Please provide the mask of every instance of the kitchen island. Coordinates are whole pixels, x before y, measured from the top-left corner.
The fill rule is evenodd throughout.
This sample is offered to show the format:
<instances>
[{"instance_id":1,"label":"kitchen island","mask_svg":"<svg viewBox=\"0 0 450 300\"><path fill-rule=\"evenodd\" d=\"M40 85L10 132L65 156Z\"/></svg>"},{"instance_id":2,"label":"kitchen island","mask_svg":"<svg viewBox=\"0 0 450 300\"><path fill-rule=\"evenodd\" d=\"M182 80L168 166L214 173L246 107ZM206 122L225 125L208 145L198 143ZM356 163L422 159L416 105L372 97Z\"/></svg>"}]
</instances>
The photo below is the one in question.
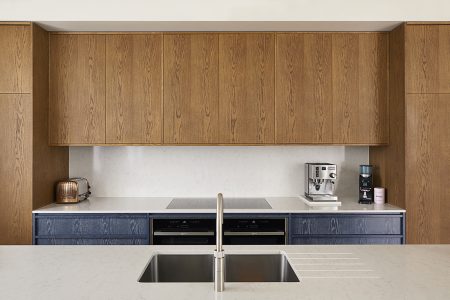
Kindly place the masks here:
<instances>
[{"instance_id":1,"label":"kitchen island","mask_svg":"<svg viewBox=\"0 0 450 300\"><path fill-rule=\"evenodd\" d=\"M224 246L225 253L274 253L285 252L300 281L296 283L225 283L225 291L218 294L214 293L213 283L139 283L138 279L154 253L212 253L214 246L48 246L0 246L0 299L185 299L318 299L450 299L450 245L344 246L303 246Z\"/></svg>"}]
</instances>

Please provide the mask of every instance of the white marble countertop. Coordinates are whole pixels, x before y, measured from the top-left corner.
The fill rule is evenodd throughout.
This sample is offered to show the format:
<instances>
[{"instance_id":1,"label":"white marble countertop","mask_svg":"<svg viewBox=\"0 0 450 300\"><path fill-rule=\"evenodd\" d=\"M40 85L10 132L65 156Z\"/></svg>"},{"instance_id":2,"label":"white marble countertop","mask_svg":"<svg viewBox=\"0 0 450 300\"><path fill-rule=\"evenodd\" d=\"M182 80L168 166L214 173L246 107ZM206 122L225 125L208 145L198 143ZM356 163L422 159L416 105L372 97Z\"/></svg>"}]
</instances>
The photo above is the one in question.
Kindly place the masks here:
<instances>
[{"instance_id":1,"label":"white marble countertop","mask_svg":"<svg viewBox=\"0 0 450 300\"><path fill-rule=\"evenodd\" d=\"M284 251L300 279L300 283L225 283L225 292L217 294L213 291L213 283L141 283L137 281L152 255L157 252L192 253L212 253L212 246L25 246L0 246L0 299L178 299L244 300L249 299L394 299L450 299L450 245L417 245L375 246L224 246L225 253L274 253Z\"/></svg>"},{"instance_id":2,"label":"white marble countertop","mask_svg":"<svg viewBox=\"0 0 450 300\"><path fill-rule=\"evenodd\" d=\"M215 213L215 209L166 209L167 206L173 198L171 197L108 197L94 198L94 197L77 204L57 204L55 203L33 211L33 213ZM224 213L398 213L405 212L405 210L389 204L379 205L374 204L370 205L364 204L359 204L356 199L340 199L343 205L336 207L337 206L314 207L308 205L299 197L266 197L266 199L272 207L272 209L225 209Z\"/></svg>"}]
</instances>

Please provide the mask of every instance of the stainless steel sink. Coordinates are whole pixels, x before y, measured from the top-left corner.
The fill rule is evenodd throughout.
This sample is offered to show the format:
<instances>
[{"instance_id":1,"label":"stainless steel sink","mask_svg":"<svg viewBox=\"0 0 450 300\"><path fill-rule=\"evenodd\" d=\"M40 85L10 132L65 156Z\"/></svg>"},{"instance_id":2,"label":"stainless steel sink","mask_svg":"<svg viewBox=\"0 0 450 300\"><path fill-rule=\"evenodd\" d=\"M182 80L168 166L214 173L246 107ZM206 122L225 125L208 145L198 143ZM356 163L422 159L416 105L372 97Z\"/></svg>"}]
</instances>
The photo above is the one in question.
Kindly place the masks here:
<instances>
[{"instance_id":1,"label":"stainless steel sink","mask_svg":"<svg viewBox=\"0 0 450 300\"><path fill-rule=\"evenodd\" d=\"M139 280L139 282L213 282L214 278L214 270L213 255L205 254L156 254L152 258ZM225 282L300 282L291 266L286 258L284 254L225 254Z\"/></svg>"}]
</instances>

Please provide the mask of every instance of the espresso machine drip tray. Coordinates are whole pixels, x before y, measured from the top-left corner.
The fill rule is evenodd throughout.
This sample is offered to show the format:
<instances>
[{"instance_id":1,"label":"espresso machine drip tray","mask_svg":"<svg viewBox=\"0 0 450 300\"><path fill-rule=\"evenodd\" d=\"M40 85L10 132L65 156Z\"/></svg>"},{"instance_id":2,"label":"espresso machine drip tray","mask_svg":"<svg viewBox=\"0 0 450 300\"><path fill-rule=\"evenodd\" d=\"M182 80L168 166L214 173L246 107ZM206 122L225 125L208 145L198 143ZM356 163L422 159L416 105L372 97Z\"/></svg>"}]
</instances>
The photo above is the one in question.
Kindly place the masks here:
<instances>
[{"instance_id":1,"label":"espresso machine drip tray","mask_svg":"<svg viewBox=\"0 0 450 300\"><path fill-rule=\"evenodd\" d=\"M306 195L306 197L308 200L322 202L333 202L338 200L338 197L335 195Z\"/></svg>"}]
</instances>

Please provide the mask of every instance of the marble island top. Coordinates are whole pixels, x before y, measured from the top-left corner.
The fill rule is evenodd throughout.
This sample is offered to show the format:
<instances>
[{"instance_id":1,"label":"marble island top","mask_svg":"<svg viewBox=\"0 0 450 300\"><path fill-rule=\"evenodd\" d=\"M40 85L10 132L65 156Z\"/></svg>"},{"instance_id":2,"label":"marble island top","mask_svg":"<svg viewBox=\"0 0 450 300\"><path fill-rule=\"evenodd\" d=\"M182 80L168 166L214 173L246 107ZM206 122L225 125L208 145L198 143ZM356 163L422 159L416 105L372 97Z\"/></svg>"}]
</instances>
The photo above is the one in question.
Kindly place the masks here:
<instances>
[{"instance_id":1,"label":"marble island top","mask_svg":"<svg viewBox=\"0 0 450 300\"><path fill-rule=\"evenodd\" d=\"M226 283L224 292L216 294L212 283L139 283L138 279L153 254L158 253L212 253L214 246L0 246L0 299L178 299L242 300L253 299L401 299L450 299L450 245L344 246L305 246L224 246L225 253L285 253L300 281L296 283Z\"/></svg>"},{"instance_id":2,"label":"marble island top","mask_svg":"<svg viewBox=\"0 0 450 300\"><path fill-rule=\"evenodd\" d=\"M167 209L168 204L172 201L173 197L93 197L77 204L51 204L42 208L33 211L33 213L215 213L215 209ZM323 206L315 207L307 205L300 197L264 197L272 208L270 209L229 209L225 208L225 213L400 213L405 212L405 210L389 204L380 205L372 204L359 204L357 199L348 198L340 199L342 206Z\"/></svg>"}]
</instances>

